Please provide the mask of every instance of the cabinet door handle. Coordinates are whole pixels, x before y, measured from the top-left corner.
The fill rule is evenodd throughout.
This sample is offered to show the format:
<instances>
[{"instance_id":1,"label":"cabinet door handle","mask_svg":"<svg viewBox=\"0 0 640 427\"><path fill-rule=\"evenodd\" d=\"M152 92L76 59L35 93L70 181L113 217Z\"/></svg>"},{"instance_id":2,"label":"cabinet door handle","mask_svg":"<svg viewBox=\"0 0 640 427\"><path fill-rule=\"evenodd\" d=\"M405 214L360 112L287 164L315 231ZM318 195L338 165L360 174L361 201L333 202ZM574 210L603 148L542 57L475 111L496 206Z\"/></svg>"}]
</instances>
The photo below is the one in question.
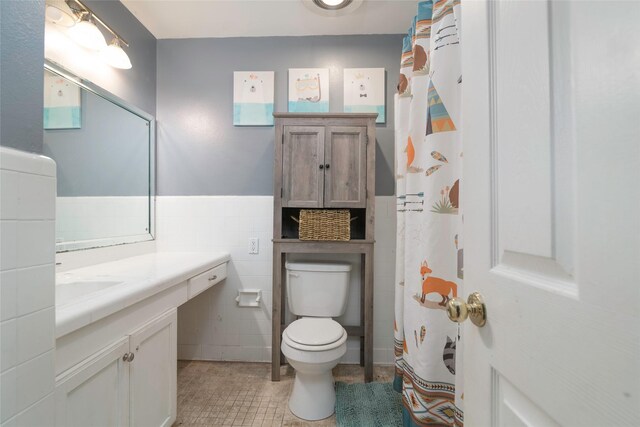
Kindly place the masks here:
<instances>
[{"instance_id":1,"label":"cabinet door handle","mask_svg":"<svg viewBox=\"0 0 640 427\"><path fill-rule=\"evenodd\" d=\"M213 281L217 279L217 275L214 275L207 280L212 281Z\"/></svg>"},{"instance_id":2,"label":"cabinet door handle","mask_svg":"<svg viewBox=\"0 0 640 427\"><path fill-rule=\"evenodd\" d=\"M329 169L330 168L330 164L325 164L325 169Z\"/></svg>"},{"instance_id":3,"label":"cabinet door handle","mask_svg":"<svg viewBox=\"0 0 640 427\"><path fill-rule=\"evenodd\" d=\"M321 163L319 166L319 170L320 168L322 170L324 167L323 163L322 165Z\"/></svg>"},{"instance_id":4,"label":"cabinet door handle","mask_svg":"<svg viewBox=\"0 0 640 427\"><path fill-rule=\"evenodd\" d=\"M128 362L130 362L134 360L135 356L135 354L131 352L127 352L129 353L125 353L125 354L123 357L123 361Z\"/></svg>"}]
</instances>

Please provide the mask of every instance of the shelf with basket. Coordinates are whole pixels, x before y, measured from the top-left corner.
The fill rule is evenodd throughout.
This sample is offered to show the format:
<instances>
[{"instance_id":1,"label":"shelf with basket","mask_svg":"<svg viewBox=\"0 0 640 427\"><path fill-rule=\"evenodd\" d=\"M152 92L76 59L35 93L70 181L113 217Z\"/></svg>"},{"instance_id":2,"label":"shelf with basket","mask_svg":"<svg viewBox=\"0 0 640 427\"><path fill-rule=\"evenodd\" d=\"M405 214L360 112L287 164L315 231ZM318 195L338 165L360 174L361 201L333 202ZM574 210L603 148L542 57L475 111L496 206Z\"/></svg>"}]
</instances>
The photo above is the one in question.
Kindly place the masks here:
<instances>
[{"instance_id":1,"label":"shelf with basket","mask_svg":"<svg viewBox=\"0 0 640 427\"><path fill-rule=\"evenodd\" d=\"M274 180L273 286L272 365L272 380L277 381L280 377L280 366L285 361L280 351L281 335L285 321L285 298L284 265L287 253L352 253L361 255L361 325L348 327L361 341L361 363L366 381L371 381L373 374L373 263L375 187L375 114L341 113L305 114L275 113L276 134Z\"/></svg>"}]
</instances>

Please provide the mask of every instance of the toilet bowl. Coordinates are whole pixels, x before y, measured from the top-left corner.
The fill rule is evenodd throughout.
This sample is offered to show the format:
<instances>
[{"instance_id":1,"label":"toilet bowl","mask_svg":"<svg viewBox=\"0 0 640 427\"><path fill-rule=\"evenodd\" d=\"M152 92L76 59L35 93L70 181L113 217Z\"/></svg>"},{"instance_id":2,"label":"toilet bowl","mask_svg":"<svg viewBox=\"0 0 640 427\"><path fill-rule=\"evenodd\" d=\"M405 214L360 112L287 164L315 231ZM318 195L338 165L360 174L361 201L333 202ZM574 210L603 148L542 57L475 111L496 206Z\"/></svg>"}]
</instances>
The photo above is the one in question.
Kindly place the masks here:
<instances>
[{"instance_id":1,"label":"toilet bowl","mask_svg":"<svg viewBox=\"0 0 640 427\"><path fill-rule=\"evenodd\" d=\"M335 392L332 371L346 351L347 333L340 324L329 318L302 318L291 323L283 332L281 348L290 365L297 371L289 401L289 407L292 413L298 417L307 420L318 420L326 418L332 415L335 409Z\"/></svg>"},{"instance_id":2,"label":"toilet bowl","mask_svg":"<svg viewBox=\"0 0 640 427\"><path fill-rule=\"evenodd\" d=\"M288 325L282 333L281 351L296 371L293 388L289 400L289 408L294 415L305 420L319 420L331 416L335 409L335 392L332 371L346 351L347 334L343 327L331 318L341 316L346 311L351 264L338 262L286 262L286 294L289 308L292 315L302 317Z\"/></svg>"}]
</instances>

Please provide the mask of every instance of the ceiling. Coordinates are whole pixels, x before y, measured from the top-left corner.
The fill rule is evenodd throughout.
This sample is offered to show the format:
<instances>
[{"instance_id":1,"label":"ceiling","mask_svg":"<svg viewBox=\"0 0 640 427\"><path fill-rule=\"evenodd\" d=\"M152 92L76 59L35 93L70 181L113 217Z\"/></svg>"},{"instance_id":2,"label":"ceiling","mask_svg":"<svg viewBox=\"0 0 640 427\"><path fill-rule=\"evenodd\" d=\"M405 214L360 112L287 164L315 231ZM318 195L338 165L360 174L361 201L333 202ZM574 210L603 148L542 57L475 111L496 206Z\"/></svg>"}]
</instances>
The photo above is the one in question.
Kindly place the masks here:
<instances>
[{"instance_id":1,"label":"ceiling","mask_svg":"<svg viewBox=\"0 0 640 427\"><path fill-rule=\"evenodd\" d=\"M315 13L301 0L120 0L157 39L184 38L233 37L322 35L369 34L394 34L405 33L417 8L417 0L366 0L355 10L344 16L330 17Z\"/></svg>"}]
</instances>

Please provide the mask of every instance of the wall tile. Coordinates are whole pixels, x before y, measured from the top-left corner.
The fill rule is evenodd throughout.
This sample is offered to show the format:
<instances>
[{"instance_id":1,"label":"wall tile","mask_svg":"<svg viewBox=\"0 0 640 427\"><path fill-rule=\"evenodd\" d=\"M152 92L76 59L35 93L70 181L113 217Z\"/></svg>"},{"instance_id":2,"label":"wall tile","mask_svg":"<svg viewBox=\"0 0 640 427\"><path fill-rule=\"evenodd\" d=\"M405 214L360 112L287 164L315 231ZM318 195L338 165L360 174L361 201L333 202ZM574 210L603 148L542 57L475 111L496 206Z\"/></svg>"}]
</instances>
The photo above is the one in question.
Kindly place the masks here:
<instances>
[{"instance_id":1,"label":"wall tile","mask_svg":"<svg viewBox=\"0 0 640 427\"><path fill-rule=\"evenodd\" d=\"M54 376L51 374L55 371L54 364L54 352L50 351L21 365L16 368L16 407L17 411L21 411L53 391L54 387Z\"/></svg>"},{"instance_id":2,"label":"wall tile","mask_svg":"<svg viewBox=\"0 0 640 427\"><path fill-rule=\"evenodd\" d=\"M22 268L54 263L55 257L55 225L53 220L46 220L44 221L20 221L17 225L17 233L20 237L17 241L17 256L16 263L17 267ZM51 242L54 244L47 244L44 242Z\"/></svg>"},{"instance_id":3,"label":"wall tile","mask_svg":"<svg viewBox=\"0 0 640 427\"><path fill-rule=\"evenodd\" d=\"M0 321L2 321L13 318L17 315L17 270L0 271Z\"/></svg>"},{"instance_id":4,"label":"wall tile","mask_svg":"<svg viewBox=\"0 0 640 427\"><path fill-rule=\"evenodd\" d=\"M4 372L8 369L13 368L16 364L16 346L17 342L16 335L16 322L15 318L10 320L7 320L0 323L0 343L2 343L0 355L0 371Z\"/></svg>"},{"instance_id":5,"label":"wall tile","mask_svg":"<svg viewBox=\"0 0 640 427\"><path fill-rule=\"evenodd\" d=\"M17 411L17 398L16 394L17 388L16 374L17 370L14 368L0 374L0 422L3 422L13 416Z\"/></svg>"},{"instance_id":6,"label":"wall tile","mask_svg":"<svg viewBox=\"0 0 640 427\"><path fill-rule=\"evenodd\" d=\"M51 418L55 411L55 396L52 392L20 414L16 415L13 419L8 421L6 427L13 426L17 427L28 426L48 426L52 423ZM4 423L1 427L5 427Z\"/></svg>"},{"instance_id":7,"label":"wall tile","mask_svg":"<svg viewBox=\"0 0 640 427\"><path fill-rule=\"evenodd\" d=\"M18 214L20 219L29 220L55 219L55 213L56 181L54 178L37 175L24 174L20 174L19 183L19 191Z\"/></svg>"},{"instance_id":8,"label":"wall tile","mask_svg":"<svg viewBox=\"0 0 640 427\"><path fill-rule=\"evenodd\" d=\"M22 174L12 171L2 170L0 173L0 196L1 200L0 207L0 218L5 219L18 219L18 199L19 189L18 185L20 176Z\"/></svg>"},{"instance_id":9,"label":"wall tile","mask_svg":"<svg viewBox=\"0 0 640 427\"><path fill-rule=\"evenodd\" d=\"M54 346L55 326L55 308L51 307L28 315L17 318L17 323L16 327L17 333L17 359L18 363L22 363L31 359L47 351L52 350Z\"/></svg>"},{"instance_id":10,"label":"wall tile","mask_svg":"<svg viewBox=\"0 0 640 427\"><path fill-rule=\"evenodd\" d=\"M271 293L273 197L251 196L169 197L157 198L158 250L167 251L190 250L228 250L231 256L226 280L179 309L179 357L187 359L260 361L269 361L271 357ZM376 197L376 231L383 238L377 237L375 264L375 290L377 297L374 315L374 363L392 363L393 337L392 329L395 258L395 197ZM347 314L340 319L347 324L356 324L359 320L359 275L354 273L350 282L349 305ZM239 308L234 300L238 289L261 288L263 305L259 308ZM344 360L348 363L359 363L359 339L354 339ZM259 237L260 254L248 254L248 237ZM354 272L359 272L359 257L353 256Z\"/></svg>"},{"instance_id":11,"label":"wall tile","mask_svg":"<svg viewBox=\"0 0 640 427\"><path fill-rule=\"evenodd\" d=\"M10 220L0 220L0 265L3 271L16 268L18 264L17 248L18 234L18 221Z\"/></svg>"},{"instance_id":12,"label":"wall tile","mask_svg":"<svg viewBox=\"0 0 640 427\"><path fill-rule=\"evenodd\" d=\"M53 263L48 265L16 270L17 282L21 285L17 287L17 315L23 315L54 306L55 292L55 287L51 285L55 280L55 267Z\"/></svg>"},{"instance_id":13,"label":"wall tile","mask_svg":"<svg viewBox=\"0 0 640 427\"><path fill-rule=\"evenodd\" d=\"M54 264L55 241L55 162L45 157L0 147L0 249L0 351L0 362L2 373L0 380L0 422L3 426L34 425L49 425L54 415L52 392L54 379L53 355L54 335Z\"/></svg>"}]
</instances>

